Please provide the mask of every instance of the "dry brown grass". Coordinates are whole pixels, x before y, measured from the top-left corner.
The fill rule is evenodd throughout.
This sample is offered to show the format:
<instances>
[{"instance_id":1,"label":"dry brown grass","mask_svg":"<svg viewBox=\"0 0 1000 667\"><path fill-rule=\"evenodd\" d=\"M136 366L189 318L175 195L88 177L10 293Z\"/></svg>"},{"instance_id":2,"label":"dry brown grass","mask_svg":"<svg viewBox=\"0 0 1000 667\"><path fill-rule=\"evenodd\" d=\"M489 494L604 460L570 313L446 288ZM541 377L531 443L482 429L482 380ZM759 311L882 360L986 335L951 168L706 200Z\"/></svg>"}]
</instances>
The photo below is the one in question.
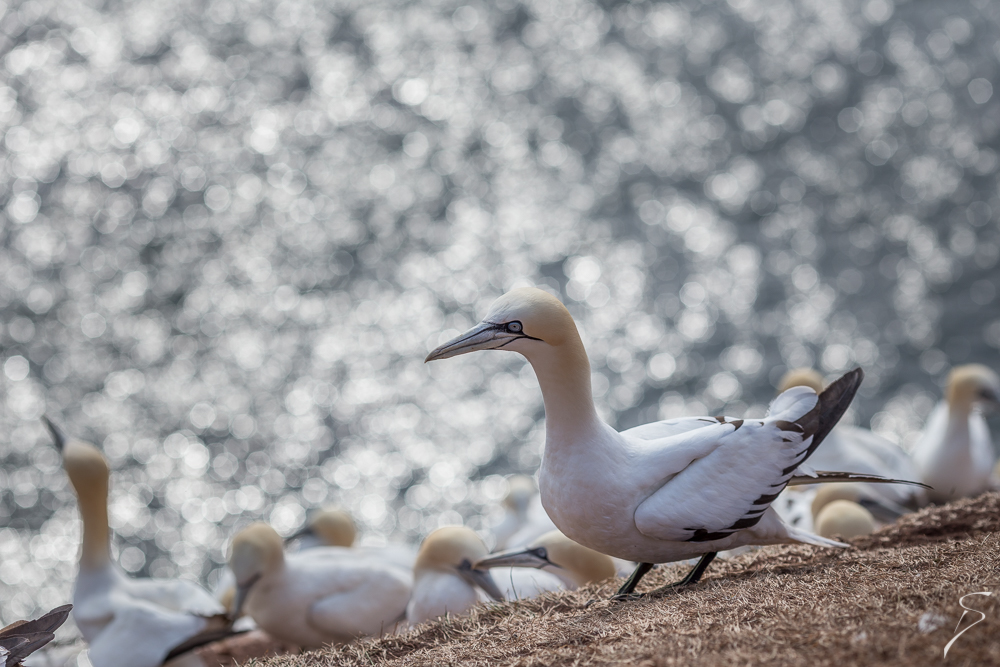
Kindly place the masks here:
<instances>
[{"instance_id":1,"label":"dry brown grass","mask_svg":"<svg viewBox=\"0 0 1000 667\"><path fill-rule=\"evenodd\" d=\"M994 493L913 514L872 536L856 539L853 548L842 550L797 546L769 547L712 565L702 583L691 589L665 598L618 604L605 601L621 581L530 600L480 608L470 616L427 624L405 634L295 656L289 655L249 663L266 667L308 667L394 665L531 666L566 665L789 665L1000 665L1000 494ZM981 590L994 595L967 597L966 604L985 613L987 618L958 638L944 661L942 651L953 635L962 612L959 597ZM647 590L681 577L685 567L659 567L644 580ZM980 617L971 611L963 621L963 628ZM939 621L927 629L927 619L936 617Z\"/></svg>"}]
</instances>

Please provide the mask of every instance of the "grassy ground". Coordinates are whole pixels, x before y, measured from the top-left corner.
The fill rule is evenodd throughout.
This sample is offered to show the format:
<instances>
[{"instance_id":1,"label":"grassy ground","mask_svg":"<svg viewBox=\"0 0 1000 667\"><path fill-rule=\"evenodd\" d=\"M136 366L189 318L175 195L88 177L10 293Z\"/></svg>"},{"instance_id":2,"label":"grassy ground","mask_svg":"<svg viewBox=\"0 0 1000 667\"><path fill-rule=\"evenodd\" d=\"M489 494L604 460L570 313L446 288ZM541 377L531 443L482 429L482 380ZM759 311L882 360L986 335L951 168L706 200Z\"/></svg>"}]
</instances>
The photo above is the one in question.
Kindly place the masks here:
<instances>
[{"instance_id":1,"label":"grassy ground","mask_svg":"<svg viewBox=\"0 0 1000 667\"><path fill-rule=\"evenodd\" d=\"M852 549L839 550L799 546L769 547L712 565L701 584L678 595L617 605L605 601L621 581L526 601L483 607L470 616L427 624L409 633L301 655L287 655L249 663L269 667L412 665L512 666L587 665L777 665L1000 665L1000 494L995 493L910 515L872 536L855 540ZM993 593L966 597L964 604L986 615L953 643L945 660L943 653L962 615L961 596L978 592ZM645 578L648 590L681 577L684 567L661 567ZM983 615L968 611L960 627L967 627Z\"/></svg>"}]
</instances>

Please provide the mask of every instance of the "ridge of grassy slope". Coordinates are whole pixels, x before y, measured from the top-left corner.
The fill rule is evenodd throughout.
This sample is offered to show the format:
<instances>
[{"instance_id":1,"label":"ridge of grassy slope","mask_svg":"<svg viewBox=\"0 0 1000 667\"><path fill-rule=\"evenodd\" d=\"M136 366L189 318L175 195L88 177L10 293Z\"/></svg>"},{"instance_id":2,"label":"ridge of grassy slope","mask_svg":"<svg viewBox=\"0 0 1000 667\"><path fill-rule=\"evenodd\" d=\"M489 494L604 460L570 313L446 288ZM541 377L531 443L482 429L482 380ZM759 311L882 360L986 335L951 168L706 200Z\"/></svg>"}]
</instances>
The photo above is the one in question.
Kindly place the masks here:
<instances>
[{"instance_id":1,"label":"ridge of grassy slope","mask_svg":"<svg viewBox=\"0 0 1000 667\"><path fill-rule=\"evenodd\" d=\"M397 666L444 665L481 666L601 665L632 664L646 667L733 664L828 665L867 664L892 665L1000 665L1000 493L991 493L912 514L843 550L795 545L770 546L712 565L702 583L679 594L616 605L606 600L620 582L612 582L572 592L555 593L529 600L480 607L469 616L428 623L403 634L297 655L288 655L247 663L262 667ZM954 642L945 661L943 653L962 615L961 596L978 591L993 594L965 597L966 606L982 611L986 617ZM653 571L644 582L647 591L681 577L686 567L665 565ZM982 615L968 611L961 627L967 627Z\"/></svg>"}]
</instances>

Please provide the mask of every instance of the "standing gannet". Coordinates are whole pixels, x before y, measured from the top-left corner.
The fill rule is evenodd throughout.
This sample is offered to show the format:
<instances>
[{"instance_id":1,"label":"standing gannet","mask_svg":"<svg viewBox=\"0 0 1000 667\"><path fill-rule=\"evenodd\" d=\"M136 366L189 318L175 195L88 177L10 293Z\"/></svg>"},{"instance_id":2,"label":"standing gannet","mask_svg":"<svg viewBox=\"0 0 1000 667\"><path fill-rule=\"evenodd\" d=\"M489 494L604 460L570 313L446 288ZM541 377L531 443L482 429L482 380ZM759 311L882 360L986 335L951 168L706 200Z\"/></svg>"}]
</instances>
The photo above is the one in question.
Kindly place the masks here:
<instances>
[{"instance_id":1,"label":"standing gannet","mask_svg":"<svg viewBox=\"0 0 1000 667\"><path fill-rule=\"evenodd\" d=\"M934 488L929 494L931 500L940 503L981 493L991 488L990 478L995 459L988 426L981 413L983 405L1000 406L1000 379L994 371L977 363L955 367L948 376L945 399L934 408L912 452L913 459L924 482Z\"/></svg>"},{"instance_id":2,"label":"standing gannet","mask_svg":"<svg viewBox=\"0 0 1000 667\"><path fill-rule=\"evenodd\" d=\"M454 616L464 614L479 602L488 599L497 601L505 599L488 570L473 569L473 563L488 555L488 550L480 537L471 529L460 526L446 526L431 532L421 544L414 567L414 584L412 594L406 609L406 619L411 626L449 614Z\"/></svg>"},{"instance_id":3,"label":"standing gannet","mask_svg":"<svg viewBox=\"0 0 1000 667\"><path fill-rule=\"evenodd\" d=\"M319 547L285 555L282 539L272 527L263 523L255 523L242 530L233 538L229 564L238 585L231 612L233 618L238 617L243 608L259 627L278 640L314 649L325 644L350 641L359 637L392 633L404 615L412 586L412 576L407 570L392 563L369 556L360 556L353 548Z\"/></svg>"},{"instance_id":4,"label":"standing gannet","mask_svg":"<svg viewBox=\"0 0 1000 667\"><path fill-rule=\"evenodd\" d=\"M847 470L857 473L912 480L919 479L920 475L910 455L896 444L868 430L846 424L838 424L824 440L824 445L810 459L809 465L818 470ZM912 485L878 484L857 483L857 487L863 490L862 496L867 499L865 506L882 519L890 521L903 513L917 509L927 503L927 493L922 487ZM795 386L808 386L818 393L823 390L823 378L813 368L799 368L788 371L779 382L778 388L779 394ZM876 507L880 500L884 500L884 508Z\"/></svg>"},{"instance_id":5,"label":"standing gannet","mask_svg":"<svg viewBox=\"0 0 1000 667\"><path fill-rule=\"evenodd\" d=\"M828 546L845 545L785 525L769 505L796 474L815 474L802 465L847 409L864 375L859 368L846 374L820 394L804 386L791 389L773 400L766 418L757 420L720 417L693 417L656 422L618 433L599 418L591 396L590 362L570 313L556 298L537 288L513 289L495 301L481 324L430 352L425 361L443 359L478 350L499 349L520 352L531 364L541 387L546 417L546 441L539 479L542 504L557 527L569 538L596 551L640 563L618 595L630 594L641 577L655 564L703 556L698 564L680 584L696 583L718 551L744 545L800 542Z\"/></svg>"},{"instance_id":6,"label":"standing gannet","mask_svg":"<svg viewBox=\"0 0 1000 667\"><path fill-rule=\"evenodd\" d=\"M552 581L541 583L541 592L550 590L573 589L618 576L616 566L612 558L576 543L555 529L540 537L525 548L513 549L483 558L472 565L478 569L508 568L514 570L529 568L537 569L548 575ZM505 576L494 571L496 580L503 588ZM515 590L514 594L521 598L532 596Z\"/></svg>"},{"instance_id":7,"label":"standing gannet","mask_svg":"<svg viewBox=\"0 0 1000 667\"><path fill-rule=\"evenodd\" d=\"M209 593L193 582L177 579L132 579L125 576L111 560L107 504L110 472L104 456L91 444L65 437L48 418L42 417L61 453L65 470L76 493L83 525L80 567L74 590L72 615L89 647L89 658L94 667L157 667L181 645L194 646L226 635L225 610Z\"/></svg>"}]
</instances>

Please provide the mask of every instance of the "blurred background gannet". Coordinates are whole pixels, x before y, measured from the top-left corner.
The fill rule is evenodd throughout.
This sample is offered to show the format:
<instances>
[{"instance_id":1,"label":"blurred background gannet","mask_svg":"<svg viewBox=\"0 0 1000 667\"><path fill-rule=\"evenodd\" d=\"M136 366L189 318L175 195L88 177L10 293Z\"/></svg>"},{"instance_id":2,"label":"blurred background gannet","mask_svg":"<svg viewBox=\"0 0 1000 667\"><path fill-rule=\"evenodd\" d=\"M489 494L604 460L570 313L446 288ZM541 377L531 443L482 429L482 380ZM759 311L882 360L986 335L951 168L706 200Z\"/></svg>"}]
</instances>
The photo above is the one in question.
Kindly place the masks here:
<instances>
[{"instance_id":1,"label":"blurred background gannet","mask_svg":"<svg viewBox=\"0 0 1000 667\"><path fill-rule=\"evenodd\" d=\"M610 557L574 542L555 529L533 541L529 546L493 554L474 563L476 569L490 569L502 589L507 578L502 570L522 570L526 568L541 570L549 578L538 582L544 588L538 592L550 590L573 589L617 576L616 564ZM526 591L513 590L518 598L532 597ZM511 600L511 592L506 595Z\"/></svg>"},{"instance_id":2,"label":"blurred background gannet","mask_svg":"<svg viewBox=\"0 0 1000 667\"><path fill-rule=\"evenodd\" d=\"M224 616L225 610L209 593L193 582L177 579L130 579L119 570L111 560L107 504L110 472L104 456L91 444L66 437L48 418L42 417L61 453L64 467L77 496L83 527L79 572L74 589L72 616L89 646L89 658L94 667L158 667L179 645L193 646L225 636L230 632Z\"/></svg>"},{"instance_id":3,"label":"blurred background gannet","mask_svg":"<svg viewBox=\"0 0 1000 667\"><path fill-rule=\"evenodd\" d=\"M534 479L526 475L511 475L506 481L508 489L503 501L505 516L492 530L495 542L494 549L501 549L524 545L555 528L541 504Z\"/></svg>"},{"instance_id":4,"label":"blurred background gannet","mask_svg":"<svg viewBox=\"0 0 1000 667\"><path fill-rule=\"evenodd\" d=\"M877 526L874 518L869 511L857 503L846 500L835 500L823 506L815 518L815 532L824 537L834 539L838 538L847 539L870 534L876 530Z\"/></svg>"},{"instance_id":5,"label":"blurred background gannet","mask_svg":"<svg viewBox=\"0 0 1000 667\"><path fill-rule=\"evenodd\" d=\"M618 433L599 418L592 398L589 360L571 314L554 296L535 288L515 289L496 300L481 323L431 352L425 361L447 358L478 350L502 349L521 353L531 364L541 387L546 417L546 440L539 478L541 502L557 527L569 538L602 553L640 563L618 594L629 594L653 564L703 556L696 567L680 584L695 583L718 551L748 544L800 542L828 546L844 545L786 525L769 506L794 475L813 473L808 467L800 468L847 409L864 376L860 368L845 375L820 394L807 387L794 387L774 399L764 420L694 417L651 423Z\"/></svg>"},{"instance_id":6,"label":"blurred background gannet","mask_svg":"<svg viewBox=\"0 0 1000 667\"><path fill-rule=\"evenodd\" d=\"M928 493L932 501L942 503L958 498L976 495L989 489L995 458L988 426L981 412L984 407L996 408L1000 403L1000 377L990 369L978 363L955 367L948 376L945 398L934 408L912 452L913 459L923 481L934 489Z\"/></svg>"},{"instance_id":7,"label":"blurred background gannet","mask_svg":"<svg viewBox=\"0 0 1000 667\"><path fill-rule=\"evenodd\" d=\"M357 535L357 529L353 519L347 511L333 507L326 507L312 513L304 527L284 540L288 544L297 541L297 551L321 546L330 546L351 547L355 542Z\"/></svg>"},{"instance_id":8,"label":"blurred background gannet","mask_svg":"<svg viewBox=\"0 0 1000 667\"><path fill-rule=\"evenodd\" d=\"M474 569L473 564L488 554L488 550L480 537L471 529L460 526L446 526L431 532L422 542L414 567L414 583L412 595L406 608L406 620L412 626L447 614L463 615L479 602L491 599L496 601L506 598L487 569Z\"/></svg>"},{"instance_id":9,"label":"blurred background gannet","mask_svg":"<svg viewBox=\"0 0 1000 667\"><path fill-rule=\"evenodd\" d=\"M244 608L259 627L280 641L312 649L330 643L350 641L359 637L392 633L404 615L412 584L412 576L404 567L367 555L361 556L352 549L333 547L318 547L290 554L284 552L282 539L272 527L263 523L255 523L242 530L233 538L229 566L236 578L237 590L231 613L234 619Z\"/></svg>"}]
</instances>

